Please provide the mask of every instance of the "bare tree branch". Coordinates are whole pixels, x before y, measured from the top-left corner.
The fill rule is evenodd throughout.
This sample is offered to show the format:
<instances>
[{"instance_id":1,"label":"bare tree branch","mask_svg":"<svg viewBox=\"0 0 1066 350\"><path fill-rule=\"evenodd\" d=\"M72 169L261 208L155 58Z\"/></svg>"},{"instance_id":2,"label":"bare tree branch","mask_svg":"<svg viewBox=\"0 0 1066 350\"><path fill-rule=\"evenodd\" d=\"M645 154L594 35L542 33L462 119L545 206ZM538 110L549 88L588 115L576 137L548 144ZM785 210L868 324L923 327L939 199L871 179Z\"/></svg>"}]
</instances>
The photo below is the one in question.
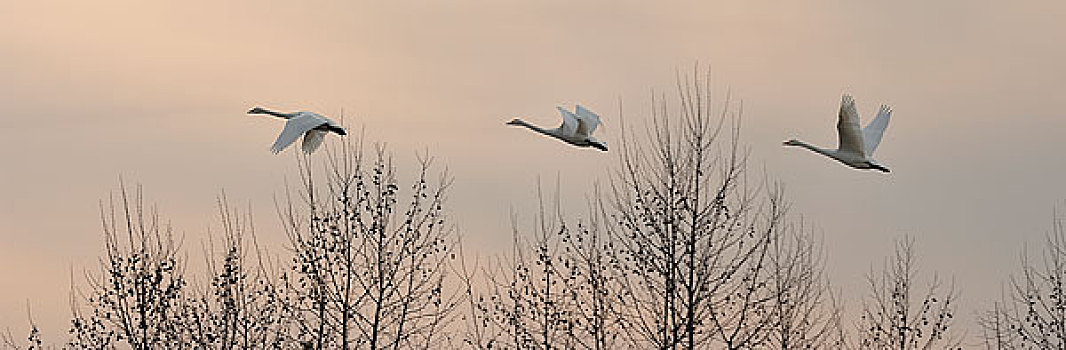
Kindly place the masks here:
<instances>
[{"instance_id":1,"label":"bare tree branch","mask_svg":"<svg viewBox=\"0 0 1066 350\"><path fill-rule=\"evenodd\" d=\"M392 159L381 145L376 147L373 159L365 159L361 146L347 144L337 153L328 153L322 178L314 176L310 162L300 159L303 210L290 197L278 206L294 253L292 273L284 275L283 285L286 289L298 331L297 342L313 348L366 348L433 347L443 341L442 329L451 321L451 312L458 302L458 295L444 291L453 242L449 241L451 230L445 223L443 204L450 179L445 172L432 185L429 178L432 159L420 157L417 179L411 186L407 206L399 206L400 190Z\"/></svg>"},{"instance_id":2,"label":"bare tree branch","mask_svg":"<svg viewBox=\"0 0 1066 350\"><path fill-rule=\"evenodd\" d=\"M1031 348L1054 349L1066 349L1066 230L1063 226L1063 221L1056 215L1050 232L1046 236L1040 262L1033 262L1024 249L1021 258L1021 271L1010 279L1008 290L1001 301L995 303L992 310L986 311L979 320L987 347L1001 349L1027 349Z\"/></svg>"},{"instance_id":3,"label":"bare tree branch","mask_svg":"<svg viewBox=\"0 0 1066 350\"><path fill-rule=\"evenodd\" d=\"M934 349L959 348L963 338L951 331L957 306L958 295L953 282L945 286L935 273L927 287L918 287L918 267L913 238L908 237L897 242L893 256L886 260L884 268L880 273L870 272L867 277L870 294L865 300L861 317L858 323L859 348L890 349Z\"/></svg>"}]
</instances>

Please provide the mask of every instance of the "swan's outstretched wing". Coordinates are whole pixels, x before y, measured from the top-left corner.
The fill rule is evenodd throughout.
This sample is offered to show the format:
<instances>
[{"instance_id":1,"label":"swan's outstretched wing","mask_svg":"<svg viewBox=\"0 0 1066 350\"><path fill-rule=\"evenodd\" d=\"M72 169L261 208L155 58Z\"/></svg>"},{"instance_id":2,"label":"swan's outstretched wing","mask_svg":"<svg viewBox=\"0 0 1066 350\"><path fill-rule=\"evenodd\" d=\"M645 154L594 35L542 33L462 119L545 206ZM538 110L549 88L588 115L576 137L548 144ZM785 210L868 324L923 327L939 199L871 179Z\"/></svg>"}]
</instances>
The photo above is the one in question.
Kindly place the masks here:
<instances>
[{"instance_id":1,"label":"swan's outstretched wing","mask_svg":"<svg viewBox=\"0 0 1066 350\"><path fill-rule=\"evenodd\" d=\"M557 110L558 109L563 119L563 122L557 130L564 136L573 136L577 131L579 124L578 117L571 112L561 107L557 106Z\"/></svg>"},{"instance_id":2,"label":"swan's outstretched wing","mask_svg":"<svg viewBox=\"0 0 1066 350\"><path fill-rule=\"evenodd\" d=\"M838 151L843 152L849 152L860 155L865 155L863 147L862 134L859 124L859 118L853 98L849 95L844 95L842 99L837 126L839 139Z\"/></svg>"},{"instance_id":3,"label":"swan's outstretched wing","mask_svg":"<svg viewBox=\"0 0 1066 350\"><path fill-rule=\"evenodd\" d=\"M312 113L305 113L301 112L294 117L288 120L284 128L271 148L271 151L276 154L278 153L294 142L297 138L316 127L326 123L325 119Z\"/></svg>"},{"instance_id":4,"label":"swan's outstretched wing","mask_svg":"<svg viewBox=\"0 0 1066 350\"><path fill-rule=\"evenodd\" d=\"M864 148L866 156L872 156L879 144L890 120L892 111L890 107L882 105L876 117L862 130L862 134L864 143Z\"/></svg>"},{"instance_id":5,"label":"swan's outstretched wing","mask_svg":"<svg viewBox=\"0 0 1066 350\"><path fill-rule=\"evenodd\" d=\"M302 149L305 154L310 154L316 150L323 142L327 133L326 131L313 129L306 132L302 144Z\"/></svg>"},{"instance_id":6,"label":"swan's outstretched wing","mask_svg":"<svg viewBox=\"0 0 1066 350\"><path fill-rule=\"evenodd\" d=\"M593 112L577 104L576 108L576 112L579 122L579 126L577 132L587 137L593 133L601 122L599 116Z\"/></svg>"}]
</instances>

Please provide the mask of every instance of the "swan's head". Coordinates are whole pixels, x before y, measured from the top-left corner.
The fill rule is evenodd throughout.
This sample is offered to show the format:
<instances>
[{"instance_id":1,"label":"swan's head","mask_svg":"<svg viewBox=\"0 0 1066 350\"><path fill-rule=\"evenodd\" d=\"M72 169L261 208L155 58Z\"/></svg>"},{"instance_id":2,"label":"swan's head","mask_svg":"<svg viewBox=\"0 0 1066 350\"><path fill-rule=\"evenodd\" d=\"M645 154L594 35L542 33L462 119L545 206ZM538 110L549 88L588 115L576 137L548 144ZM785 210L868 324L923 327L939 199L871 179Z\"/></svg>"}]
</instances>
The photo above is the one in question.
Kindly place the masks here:
<instances>
[{"instance_id":1,"label":"swan's head","mask_svg":"<svg viewBox=\"0 0 1066 350\"><path fill-rule=\"evenodd\" d=\"M801 142L797 140L793 139L791 139L784 142L783 141L783 145L788 146L801 146Z\"/></svg>"},{"instance_id":2,"label":"swan's head","mask_svg":"<svg viewBox=\"0 0 1066 350\"><path fill-rule=\"evenodd\" d=\"M246 113L248 114L268 114L265 109L264 109L260 107L255 107L253 108Z\"/></svg>"},{"instance_id":3,"label":"swan's head","mask_svg":"<svg viewBox=\"0 0 1066 350\"><path fill-rule=\"evenodd\" d=\"M518 118L515 118L505 124L510 125L523 125L524 123L523 121Z\"/></svg>"}]
</instances>

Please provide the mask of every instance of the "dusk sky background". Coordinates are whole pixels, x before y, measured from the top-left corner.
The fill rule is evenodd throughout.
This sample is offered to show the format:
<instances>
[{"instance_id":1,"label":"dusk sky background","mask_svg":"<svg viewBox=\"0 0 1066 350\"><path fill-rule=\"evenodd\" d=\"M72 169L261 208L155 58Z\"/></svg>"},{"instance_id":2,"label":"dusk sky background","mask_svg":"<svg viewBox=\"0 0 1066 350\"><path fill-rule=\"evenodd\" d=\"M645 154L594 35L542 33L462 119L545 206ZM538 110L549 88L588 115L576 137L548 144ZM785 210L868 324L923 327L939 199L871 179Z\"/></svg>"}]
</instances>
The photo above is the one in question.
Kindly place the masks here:
<instances>
[{"instance_id":1,"label":"dusk sky background","mask_svg":"<svg viewBox=\"0 0 1066 350\"><path fill-rule=\"evenodd\" d=\"M1057 211L1066 211L1066 160L1060 140L1066 127L1066 44L1066 3L1047 1L753 1L450 1L446 2L268 1L4 1L0 15L0 328L24 335L27 303L48 340L62 340L69 325L69 280L84 284L83 271L96 271L102 247L99 203L117 189L119 176L144 188L145 199L183 236L190 261L200 265L205 232L220 230L215 200L223 189L236 207L251 208L259 239L280 255L285 240L273 202L296 177L293 149L276 156L268 151L284 122L244 113L254 105L285 111L310 110L335 118L366 143L386 142L400 168L413 169L417 153L428 151L455 179L446 209L469 245L467 253L489 256L509 251L512 210L527 229L534 215L537 179L550 186L558 179L567 211L581 217L593 183L605 183L618 153L575 148L503 123L516 116L549 128L560 121L554 106L581 104L599 113L604 121L596 136L614 146L620 137L619 99L627 126L638 125L648 116L652 92L676 101L676 72L708 67L719 104L728 90L743 107L742 144L750 148L752 174L784 182L793 212L824 238L832 281L844 294L845 308L855 311L866 290L864 275L893 251L893 241L909 234L915 236L923 272L954 280L962 295L958 326L976 336L975 315L997 299L1026 244L1035 254ZM854 170L802 149L781 147L781 141L794 137L824 147L836 147L836 116L842 92L854 94L864 126L881 103L893 106L894 115L875 157L893 171L889 174Z\"/></svg>"}]
</instances>

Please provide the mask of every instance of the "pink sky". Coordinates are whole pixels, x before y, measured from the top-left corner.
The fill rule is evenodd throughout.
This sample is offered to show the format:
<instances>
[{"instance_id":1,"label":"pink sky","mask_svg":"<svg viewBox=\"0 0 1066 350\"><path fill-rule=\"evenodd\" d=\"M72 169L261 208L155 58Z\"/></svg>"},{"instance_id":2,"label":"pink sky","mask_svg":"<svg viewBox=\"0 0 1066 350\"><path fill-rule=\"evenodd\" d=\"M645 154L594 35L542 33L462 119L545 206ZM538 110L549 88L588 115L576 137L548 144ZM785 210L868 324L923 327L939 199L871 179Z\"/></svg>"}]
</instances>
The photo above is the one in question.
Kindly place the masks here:
<instances>
[{"instance_id":1,"label":"pink sky","mask_svg":"<svg viewBox=\"0 0 1066 350\"><path fill-rule=\"evenodd\" d=\"M243 114L255 104L282 110L311 110L339 118L351 131L365 127L369 140L388 142L402 166L414 164L415 152L428 149L455 177L450 204L453 220L483 256L504 252L510 241L508 212L515 209L527 223L532 215L535 182L560 178L567 204L580 209L593 181L604 181L615 156L566 146L502 124L516 115L548 127L557 122L554 105L580 103L599 112L605 121L599 136L610 143L617 138L618 99L623 99L626 117L637 120L647 113L652 89L673 94L675 69L689 70L696 61L710 66L719 97L728 89L744 103L744 142L751 147L753 166L784 182L795 211L825 235L833 281L845 291L847 307L855 308L864 290L862 274L892 251L892 240L909 233L916 236L924 270L954 276L963 298L961 326L973 327L972 316L995 298L1025 244L1036 247L1066 199L1066 161L1059 141L1066 119L1061 104L1066 85L1065 5L1051 2L954 1L926 2L773 1L677 2L452 1L448 2L251 2L25 1L6 4L0 18L0 214L0 326L22 335L27 300L51 340L67 329L69 276L93 267L101 248L98 202L116 188L118 175L144 185L147 197L185 236L191 260L197 261L204 231L217 228L214 198L224 188L234 202L254 208L257 230L264 241L283 242L272 200L294 174L292 154L272 155L268 150L282 122ZM780 141L793 137L827 147L834 147L836 109L843 91L854 94L864 121L884 102L896 111L876 157L893 170L890 175L852 170L801 150L781 148Z\"/></svg>"}]
</instances>

